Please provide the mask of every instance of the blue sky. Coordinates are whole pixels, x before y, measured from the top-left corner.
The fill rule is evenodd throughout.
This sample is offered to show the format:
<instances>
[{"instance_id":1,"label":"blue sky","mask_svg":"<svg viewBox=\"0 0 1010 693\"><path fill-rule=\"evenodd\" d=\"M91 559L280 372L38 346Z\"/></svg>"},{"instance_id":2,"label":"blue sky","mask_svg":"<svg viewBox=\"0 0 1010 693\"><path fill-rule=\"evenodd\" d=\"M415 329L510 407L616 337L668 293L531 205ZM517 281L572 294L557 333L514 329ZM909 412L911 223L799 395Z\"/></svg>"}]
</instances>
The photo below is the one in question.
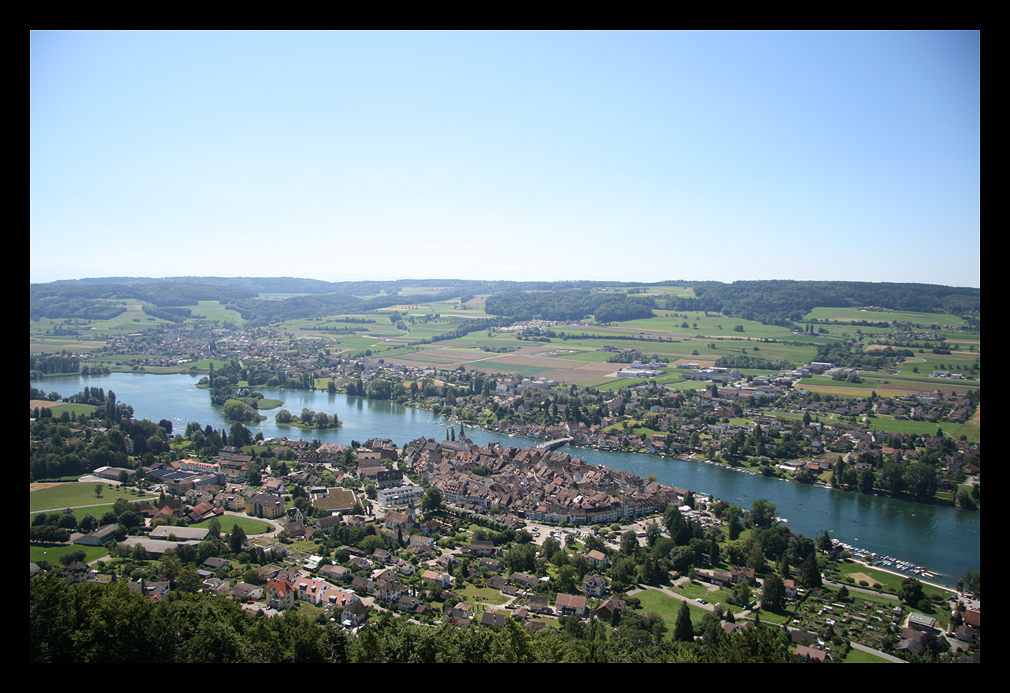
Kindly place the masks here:
<instances>
[{"instance_id":1,"label":"blue sky","mask_svg":"<svg viewBox=\"0 0 1010 693\"><path fill-rule=\"evenodd\" d=\"M30 37L30 271L32 281L95 276L299 276L333 280L423 277L653 281L672 279L832 279L980 285L980 33L35 33Z\"/></svg>"}]
</instances>

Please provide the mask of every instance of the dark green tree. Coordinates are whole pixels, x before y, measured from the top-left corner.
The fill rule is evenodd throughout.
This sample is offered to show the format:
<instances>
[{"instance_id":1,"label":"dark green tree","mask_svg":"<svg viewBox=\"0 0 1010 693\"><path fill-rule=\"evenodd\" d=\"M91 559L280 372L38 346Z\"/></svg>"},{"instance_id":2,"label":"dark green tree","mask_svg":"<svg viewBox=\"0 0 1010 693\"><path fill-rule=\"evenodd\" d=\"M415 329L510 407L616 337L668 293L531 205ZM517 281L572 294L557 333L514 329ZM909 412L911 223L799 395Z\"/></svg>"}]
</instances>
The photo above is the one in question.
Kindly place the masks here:
<instances>
[{"instance_id":1,"label":"dark green tree","mask_svg":"<svg viewBox=\"0 0 1010 693\"><path fill-rule=\"evenodd\" d=\"M919 602L923 600L925 596L923 591L923 587L921 582L915 578L910 577L903 580L899 589L898 595L901 600L908 605L918 607Z\"/></svg>"},{"instance_id":2,"label":"dark green tree","mask_svg":"<svg viewBox=\"0 0 1010 693\"><path fill-rule=\"evenodd\" d=\"M775 612L781 611L785 603L786 596L784 584L782 580L778 575L772 574L764 580L762 591L762 607Z\"/></svg>"},{"instance_id":3,"label":"dark green tree","mask_svg":"<svg viewBox=\"0 0 1010 693\"><path fill-rule=\"evenodd\" d=\"M235 523L229 536L229 547L233 553L240 553L244 544L247 540L244 530Z\"/></svg>"},{"instance_id":4,"label":"dark green tree","mask_svg":"<svg viewBox=\"0 0 1010 693\"><path fill-rule=\"evenodd\" d=\"M803 565L801 576L801 582L808 588L814 588L821 587L823 583L821 573L817 561L816 553L809 555Z\"/></svg>"},{"instance_id":5,"label":"dark green tree","mask_svg":"<svg viewBox=\"0 0 1010 693\"><path fill-rule=\"evenodd\" d=\"M673 635L673 639L678 642L693 642L694 638L694 629L691 620L690 608L685 600L683 601L679 610Z\"/></svg>"}]
</instances>

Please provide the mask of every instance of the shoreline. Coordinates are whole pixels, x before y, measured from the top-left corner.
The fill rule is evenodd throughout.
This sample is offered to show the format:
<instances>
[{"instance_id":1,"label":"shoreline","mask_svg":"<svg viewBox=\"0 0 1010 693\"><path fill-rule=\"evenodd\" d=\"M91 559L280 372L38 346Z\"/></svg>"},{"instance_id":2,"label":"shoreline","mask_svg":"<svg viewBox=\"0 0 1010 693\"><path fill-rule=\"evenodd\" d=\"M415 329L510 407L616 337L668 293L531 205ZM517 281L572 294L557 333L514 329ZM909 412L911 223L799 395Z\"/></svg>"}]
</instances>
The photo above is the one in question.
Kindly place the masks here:
<instances>
[{"instance_id":1,"label":"shoreline","mask_svg":"<svg viewBox=\"0 0 1010 693\"><path fill-rule=\"evenodd\" d=\"M872 557L873 552L861 547L852 546L832 538L833 543L840 545L852 555L852 560L869 568L904 578L913 577L922 583L953 594L957 594L956 589L912 571L917 570L929 573L935 572L924 566L918 565L904 559L888 556ZM722 463L697 457L694 453L686 457L676 457L671 455L641 452L650 456L719 466L726 470L758 476L759 474L746 468L738 468ZM432 414L452 423L461 424L467 428L500 435L508 435L530 441L534 446L550 442L516 434L510 434L461 421L453 417L447 417L441 414ZM912 570L906 572L872 564L873 560L882 561L891 561L909 565ZM586 449L604 453L611 452L636 452L624 450L608 450L569 443L565 445L581 451ZM843 490L821 483L815 483L806 486L818 487L827 490ZM794 480L776 476L779 480L795 483L799 483ZM703 492L695 492L696 495L710 495Z\"/></svg>"}]
</instances>

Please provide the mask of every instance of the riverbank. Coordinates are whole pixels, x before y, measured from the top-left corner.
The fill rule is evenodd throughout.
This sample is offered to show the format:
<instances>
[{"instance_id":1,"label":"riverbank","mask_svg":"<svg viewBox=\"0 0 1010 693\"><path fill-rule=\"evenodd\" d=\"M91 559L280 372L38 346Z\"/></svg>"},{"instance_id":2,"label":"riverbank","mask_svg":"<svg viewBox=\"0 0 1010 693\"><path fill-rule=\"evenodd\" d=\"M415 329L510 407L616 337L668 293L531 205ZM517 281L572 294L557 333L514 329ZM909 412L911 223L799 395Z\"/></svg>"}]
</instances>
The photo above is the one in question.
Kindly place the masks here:
<instances>
[{"instance_id":1,"label":"riverbank","mask_svg":"<svg viewBox=\"0 0 1010 693\"><path fill-rule=\"evenodd\" d=\"M697 458L690 460L583 447L559 448L591 464L632 472L642 478L655 476L660 484L686 489L748 508L759 497L777 505L777 514L787 518L792 532L813 538L832 528L831 536L852 545L867 547L881 555L899 556L939 574L939 582L955 583L967 570L978 571L980 558L980 514L949 507L925 506L897 499L793 483L749 473L727 473L735 470ZM325 443L348 446L353 440L390 439L400 445L419 438L442 440L448 425L458 426L457 420L433 414L420 407L317 390L262 388L263 395L284 400L287 409L339 412L343 427L301 435ZM195 388L198 376L184 375L166 377L133 373L118 373L101 376L55 378L47 381L47 388L66 393L78 392L85 385L116 391L117 400L131 404L137 418L172 421L182 430L189 421L228 429L220 408L212 406L206 392ZM463 421L467 436L480 446L498 444L505 446L536 445L544 441L500 432ZM291 436L294 429L276 426L271 418L250 429L266 438Z\"/></svg>"}]
</instances>

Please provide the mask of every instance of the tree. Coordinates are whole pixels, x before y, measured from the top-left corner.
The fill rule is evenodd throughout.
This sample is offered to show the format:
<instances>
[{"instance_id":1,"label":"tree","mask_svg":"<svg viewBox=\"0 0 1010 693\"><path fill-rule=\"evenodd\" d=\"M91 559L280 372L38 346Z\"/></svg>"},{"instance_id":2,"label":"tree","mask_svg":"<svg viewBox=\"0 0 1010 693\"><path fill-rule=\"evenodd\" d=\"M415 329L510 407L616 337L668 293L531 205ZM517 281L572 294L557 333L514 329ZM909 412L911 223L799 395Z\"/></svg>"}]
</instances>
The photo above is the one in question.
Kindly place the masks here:
<instances>
[{"instance_id":1,"label":"tree","mask_svg":"<svg viewBox=\"0 0 1010 693\"><path fill-rule=\"evenodd\" d=\"M870 494L873 492L875 477L872 470L866 468L859 473L858 482L859 491L865 494Z\"/></svg>"},{"instance_id":2,"label":"tree","mask_svg":"<svg viewBox=\"0 0 1010 693\"><path fill-rule=\"evenodd\" d=\"M803 565L801 576L801 580L805 587L810 588L814 588L821 587L823 583L821 574L817 562L816 553L811 553Z\"/></svg>"},{"instance_id":3,"label":"tree","mask_svg":"<svg viewBox=\"0 0 1010 693\"><path fill-rule=\"evenodd\" d=\"M638 539L635 533L629 530L622 534L620 545L622 553L628 556L633 556L636 554L639 547Z\"/></svg>"},{"instance_id":4,"label":"tree","mask_svg":"<svg viewBox=\"0 0 1010 693\"><path fill-rule=\"evenodd\" d=\"M694 638L694 629L691 620L690 609L686 601L682 601L678 614L674 631L673 636L674 641L681 642L693 642Z\"/></svg>"},{"instance_id":5,"label":"tree","mask_svg":"<svg viewBox=\"0 0 1010 693\"><path fill-rule=\"evenodd\" d=\"M426 490L421 502L421 510L426 513L439 511L443 505L443 497L439 489L433 486Z\"/></svg>"},{"instance_id":6,"label":"tree","mask_svg":"<svg viewBox=\"0 0 1010 693\"><path fill-rule=\"evenodd\" d=\"M776 508L775 504L765 499L756 499L752 505L750 520L755 527L765 528L771 527L776 512Z\"/></svg>"},{"instance_id":7,"label":"tree","mask_svg":"<svg viewBox=\"0 0 1010 693\"><path fill-rule=\"evenodd\" d=\"M656 542L661 535L661 530L659 526L651 523L646 529L646 538L648 546L651 548L655 546Z\"/></svg>"},{"instance_id":8,"label":"tree","mask_svg":"<svg viewBox=\"0 0 1010 693\"><path fill-rule=\"evenodd\" d=\"M764 580L762 592L762 607L775 612L781 611L785 602L786 596L784 584L781 578L777 575L773 574Z\"/></svg>"},{"instance_id":9,"label":"tree","mask_svg":"<svg viewBox=\"0 0 1010 693\"><path fill-rule=\"evenodd\" d=\"M743 526L737 513L730 514L728 525L728 536L731 541L737 540L743 530Z\"/></svg>"},{"instance_id":10,"label":"tree","mask_svg":"<svg viewBox=\"0 0 1010 693\"><path fill-rule=\"evenodd\" d=\"M94 490L96 498L101 498L103 493L103 485L100 483L96 483Z\"/></svg>"},{"instance_id":11,"label":"tree","mask_svg":"<svg viewBox=\"0 0 1010 693\"><path fill-rule=\"evenodd\" d=\"M923 590L922 583L915 578L910 578L903 579L898 594L899 597L904 603L918 608L918 604L923 600L925 596Z\"/></svg>"},{"instance_id":12,"label":"tree","mask_svg":"<svg viewBox=\"0 0 1010 693\"><path fill-rule=\"evenodd\" d=\"M246 534L242 528L236 524L234 524L229 539L229 546L232 552L237 554L241 552L244 544L246 543L247 538Z\"/></svg>"},{"instance_id":13,"label":"tree","mask_svg":"<svg viewBox=\"0 0 1010 693\"><path fill-rule=\"evenodd\" d=\"M935 495L938 485L936 478L936 473L931 465L921 462L916 462L909 465L905 470L904 479L906 485L917 501L923 502Z\"/></svg>"}]
</instances>

